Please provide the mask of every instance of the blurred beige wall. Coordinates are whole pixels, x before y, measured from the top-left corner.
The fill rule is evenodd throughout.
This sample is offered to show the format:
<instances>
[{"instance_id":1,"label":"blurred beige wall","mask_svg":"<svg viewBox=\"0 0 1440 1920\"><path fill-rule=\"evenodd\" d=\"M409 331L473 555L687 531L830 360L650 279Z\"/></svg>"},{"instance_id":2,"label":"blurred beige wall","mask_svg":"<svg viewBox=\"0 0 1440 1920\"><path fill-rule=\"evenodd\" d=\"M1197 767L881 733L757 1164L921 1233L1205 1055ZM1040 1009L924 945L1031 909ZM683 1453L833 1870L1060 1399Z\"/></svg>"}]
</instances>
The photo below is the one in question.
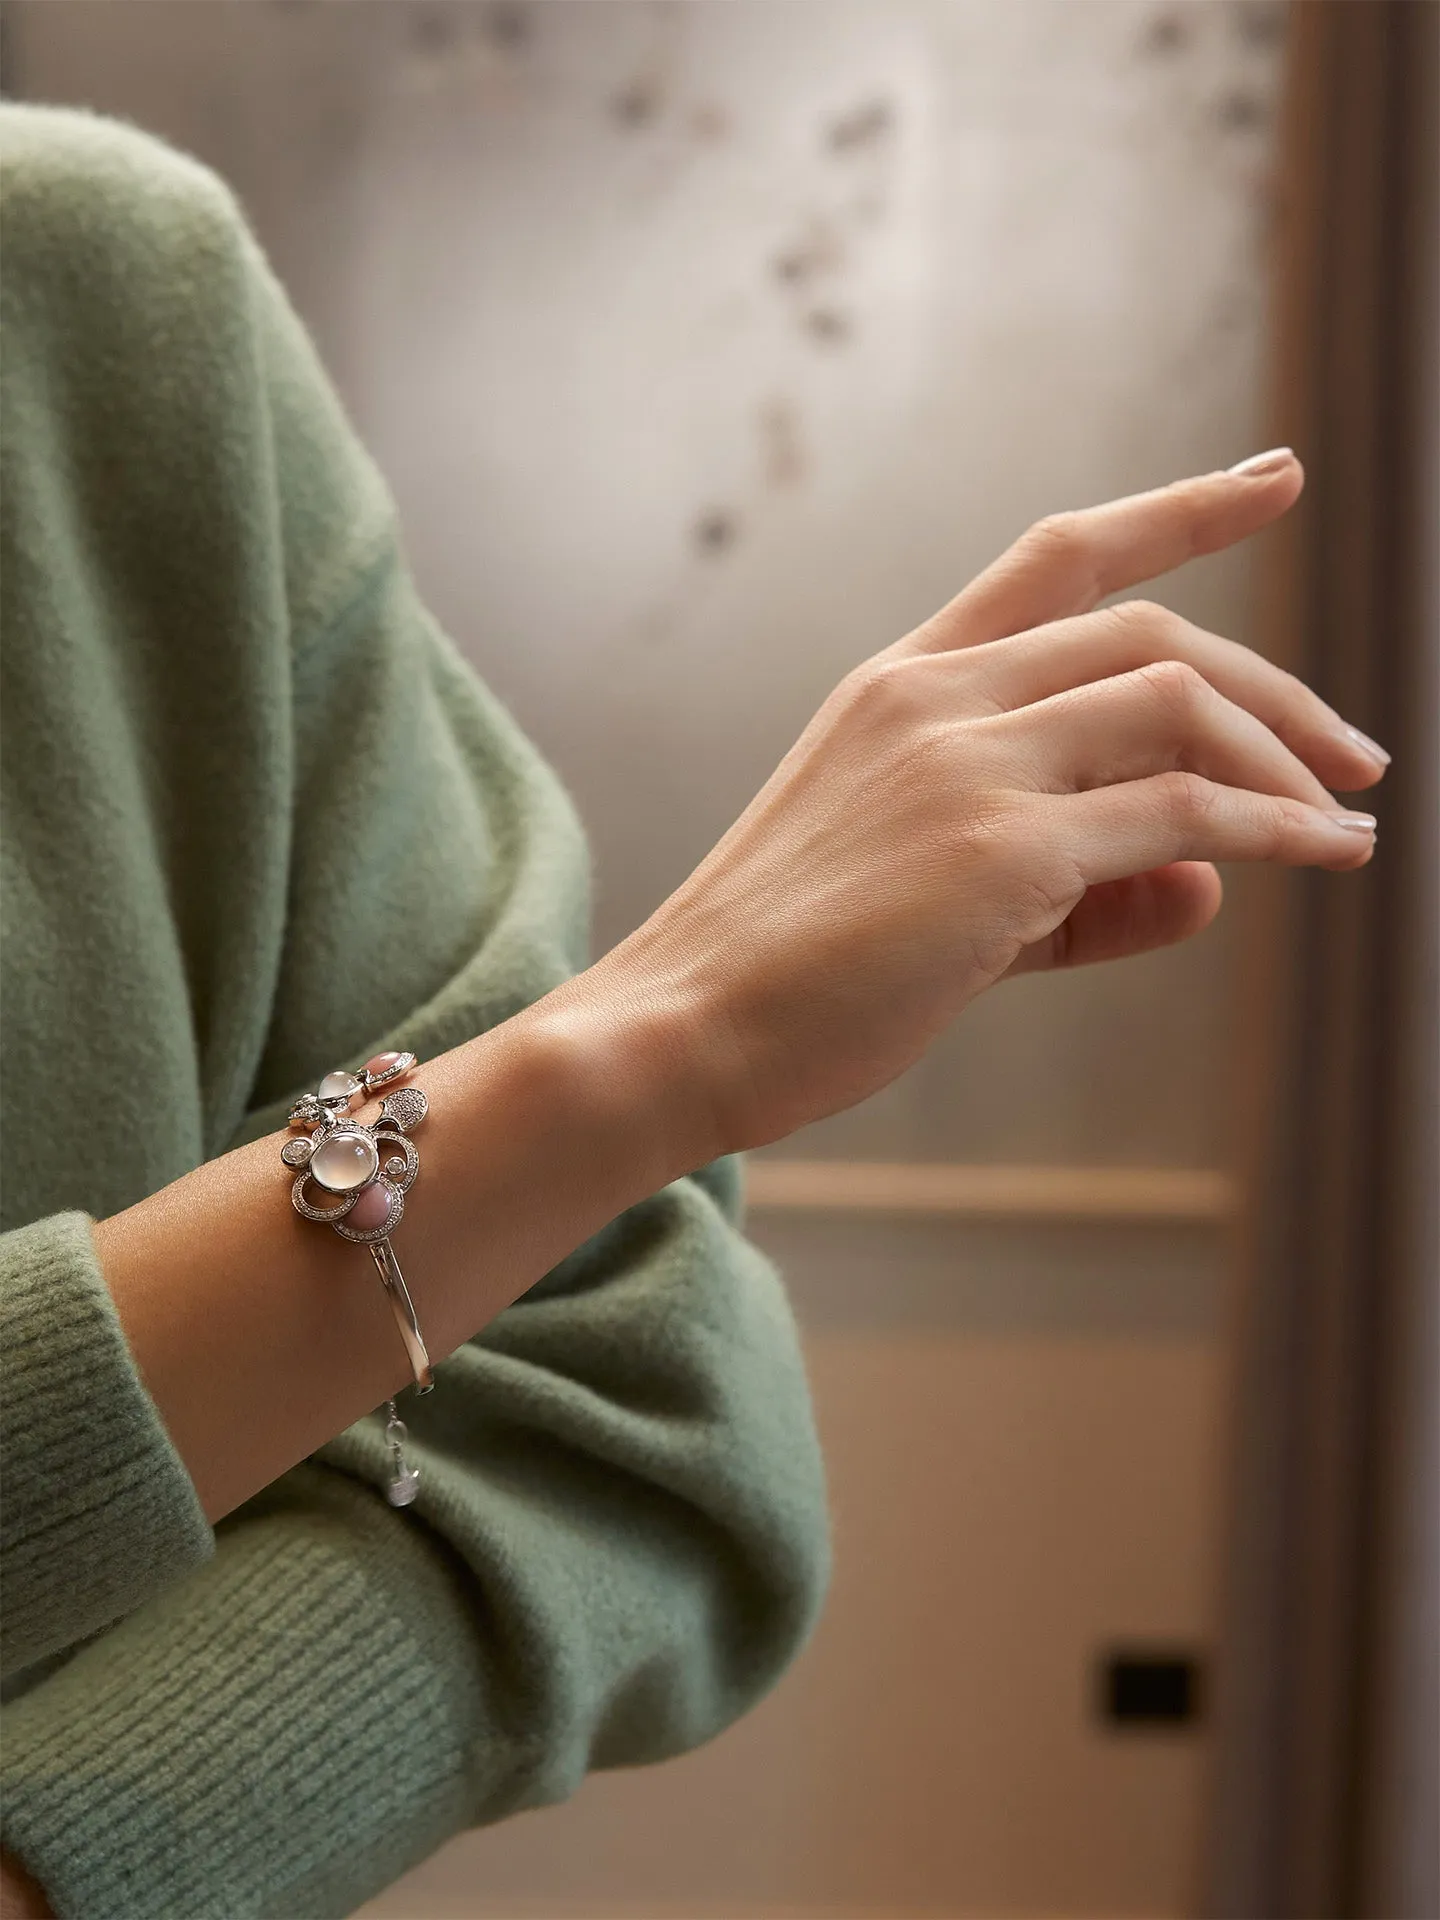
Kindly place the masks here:
<instances>
[{"instance_id":1,"label":"blurred beige wall","mask_svg":"<svg viewBox=\"0 0 1440 1920\"><path fill-rule=\"evenodd\" d=\"M441 618L565 774L595 837L602 945L634 926L723 831L837 677L928 613L1034 516L1235 459L1254 448L1280 10L1262 0L719 0L527 4L51 1L10 7L13 83L32 97L86 100L127 113L214 161L238 188L399 498L417 574ZM571 1806L466 1838L369 1910L375 1915L1178 1915L1193 1870L1204 1735L1107 1733L1089 1712L1092 1660L1117 1638L1204 1646L1210 1596L1224 1203L1177 1204L1152 1171L1228 1169L1234 944L1225 924L1182 952L990 995L895 1088L777 1149L776 1158L1030 1167L1032 1200L987 1208L983 1178L944 1213L765 1208L753 1225L793 1282L831 1456L839 1554L834 1602L814 1647L769 1704L710 1750L648 1774L593 1780ZM1201 623L1247 638L1243 556L1178 575L1165 597ZM1130 1202L1098 1196L1086 1223L1046 1216L1053 1167L1133 1170Z\"/></svg>"}]
</instances>

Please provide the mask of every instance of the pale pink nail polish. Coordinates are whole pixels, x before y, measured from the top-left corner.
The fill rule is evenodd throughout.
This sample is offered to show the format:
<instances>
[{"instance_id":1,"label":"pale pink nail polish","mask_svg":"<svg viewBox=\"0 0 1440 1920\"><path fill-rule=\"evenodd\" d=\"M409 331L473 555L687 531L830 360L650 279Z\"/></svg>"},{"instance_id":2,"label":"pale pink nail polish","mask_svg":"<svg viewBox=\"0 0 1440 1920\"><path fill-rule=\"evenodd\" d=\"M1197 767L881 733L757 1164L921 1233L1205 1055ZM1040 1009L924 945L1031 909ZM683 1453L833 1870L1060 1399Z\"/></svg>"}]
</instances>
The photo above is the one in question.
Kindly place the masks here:
<instances>
[{"instance_id":1,"label":"pale pink nail polish","mask_svg":"<svg viewBox=\"0 0 1440 1920\"><path fill-rule=\"evenodd\" d=\"M1343 730L1348 741L1382 766L1389 766L1392 757L1386 750L1356 727L1348 725Z\"/></svg>"},{"instance_id":2,"label":"pale pink nail polish","mask_svg":"<svg viewBox=\"0 0 1440 1920\"><path fill-rule=\"evenodd\" d=\"M1281 447L1255 454L1231 467L1228 471L1231 475L1250 477L1263 477L1279 471L1294 461L1293 451L1287 447Z\"/></svg>"},{"instance_id":3,"label":"pale pink nail polish","mask_svg":"<svg viewBox=\"0 0 1440 1920\"><path fill-rule=\"evenodd\" d=\"M1365 813L1353 812L1335 812L1328 816L1330 824L1348 831L1373 835L1377 825L1376 817Z\"/></svg>"}]
</instances>

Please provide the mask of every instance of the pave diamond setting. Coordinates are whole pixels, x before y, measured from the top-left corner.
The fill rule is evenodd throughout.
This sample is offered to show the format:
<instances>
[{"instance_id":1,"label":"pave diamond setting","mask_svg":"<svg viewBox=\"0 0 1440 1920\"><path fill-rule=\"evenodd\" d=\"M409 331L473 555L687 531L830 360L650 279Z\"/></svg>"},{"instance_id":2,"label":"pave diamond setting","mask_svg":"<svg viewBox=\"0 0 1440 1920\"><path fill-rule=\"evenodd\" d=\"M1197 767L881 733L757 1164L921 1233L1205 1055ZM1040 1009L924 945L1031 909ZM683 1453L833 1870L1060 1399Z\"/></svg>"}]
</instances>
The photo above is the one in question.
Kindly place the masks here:
<instances>
[{"instance_id":1,"label":"pave diamond setting","mask_svg":"<svg viewBox=\"0 0 1440 1920\"><path fill-rule=\"evenodd\" d=\"M406 1087L386 1095L382 1105L383 1117L407 1133L422 1122L428 1113L428 1099L422 1090L416 1087Z\"/></svg>"}]
</instances>

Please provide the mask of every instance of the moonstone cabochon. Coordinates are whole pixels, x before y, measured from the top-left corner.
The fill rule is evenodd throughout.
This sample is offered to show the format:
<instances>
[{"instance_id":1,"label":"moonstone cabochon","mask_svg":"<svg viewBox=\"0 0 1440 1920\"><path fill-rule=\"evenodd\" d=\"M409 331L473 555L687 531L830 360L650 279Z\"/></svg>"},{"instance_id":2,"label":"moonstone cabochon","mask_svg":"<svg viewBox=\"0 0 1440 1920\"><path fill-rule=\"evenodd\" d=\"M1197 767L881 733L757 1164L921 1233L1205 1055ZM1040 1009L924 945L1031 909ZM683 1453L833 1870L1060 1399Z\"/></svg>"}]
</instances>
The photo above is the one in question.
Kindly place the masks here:
<instances>
[{"instance_id":1,"label":"moonstone cabochon","mask_svg":"<svg viewBox=\"0 0 1440 1920\"><path fill-rule=\"evenodd\" d=\"M367 1133L358 1129L343 1129L327 1135L315 1145L309 1161L309 1171L320 1186L333 1193L346 1194L361 1188L374 1178L379 1166L379 1155L375 1143Z\"/></svg>"},{"instance_id":2,"label":"moonstone cabochon","mask_svg":"<svg viewBox=\"0 0 1440 1920\"><path fill-rule=\"evenodd\" d=\"M317 1097L323 1102L341 1099L348 1100L361 1090L361 1081L354 1075L345 1071L334 1071L326 1075L321 1081L317 1090Z\"/></svg>"}]
</instances>

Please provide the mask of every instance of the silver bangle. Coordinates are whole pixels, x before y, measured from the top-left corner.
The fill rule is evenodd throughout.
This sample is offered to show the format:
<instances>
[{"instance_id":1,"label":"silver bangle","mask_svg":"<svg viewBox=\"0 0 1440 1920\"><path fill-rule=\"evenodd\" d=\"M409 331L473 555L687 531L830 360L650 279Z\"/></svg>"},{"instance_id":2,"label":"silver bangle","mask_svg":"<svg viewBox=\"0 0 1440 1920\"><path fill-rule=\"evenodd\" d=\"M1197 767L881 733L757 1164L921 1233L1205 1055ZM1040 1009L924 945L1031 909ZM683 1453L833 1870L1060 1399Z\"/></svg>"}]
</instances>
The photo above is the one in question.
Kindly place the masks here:
<instances>
[{"instance_id":1,"label":"silver bangle","mask_svg":"<svg viewBox=\"0 0 1440 1920\"><path fill-rule=\"evenodd\" d=\"M419 1171L419 1155L408 1134L426 1118L429 1102L419 1087L398 1085L417 1065L413 1052L390 1052L377 1055L355 1074L340 1070L326 1075L315 1092L301 1095L288 1115L290 1127L304 1130L283 1145L280 1159L296 1173L291 1198L301 1217L330 1225L341 1238L366 1246L376 1266L409 1357L417 1394L433 1391L431 1366L412 1300L389 1238L404 1216L405 1198ZM386 1432L392 1462L386 1498L397 1508L415 1499L421 1473L404 1457L407 1431L393 1398L389 1399ZM367 1099L387 1086L379 1118L367 1126L350 1117L349 1108L357 1095ZM306 1191L312 1180L332 1201L318 1206ZM397 1149L381 1159L384 1146Z\"/></svg>"}]
</instances>

